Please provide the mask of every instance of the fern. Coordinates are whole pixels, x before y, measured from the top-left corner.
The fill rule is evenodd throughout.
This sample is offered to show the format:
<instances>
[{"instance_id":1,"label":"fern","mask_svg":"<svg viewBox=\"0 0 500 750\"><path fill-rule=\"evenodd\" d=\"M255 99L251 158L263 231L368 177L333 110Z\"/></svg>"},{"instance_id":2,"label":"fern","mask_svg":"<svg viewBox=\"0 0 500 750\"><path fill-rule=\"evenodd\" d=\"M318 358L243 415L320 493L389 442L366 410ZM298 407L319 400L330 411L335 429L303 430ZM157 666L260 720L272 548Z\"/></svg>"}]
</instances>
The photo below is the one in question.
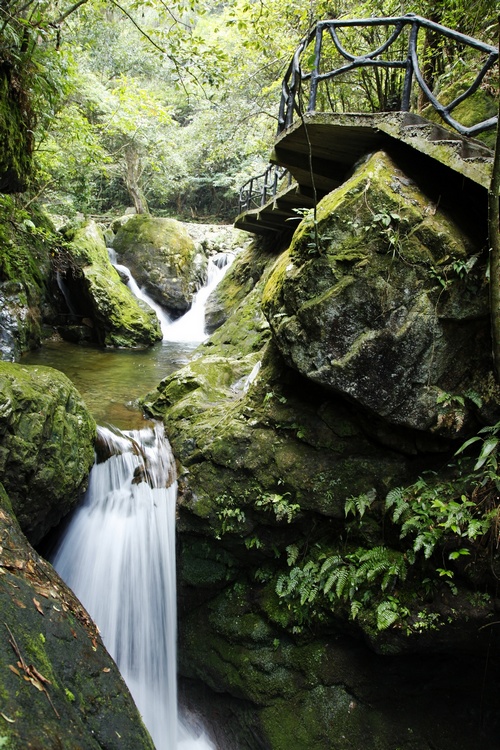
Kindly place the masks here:
<instances>
[{"instance_id":1,"label":"fern","mask_svg":"<svg viewBox=\"0 0 500 750\"><path fill-rule=\"evenodd\" d=\"M376 611L377 625L378 630L385 630L396 622L399 618L397 603L390 600L383 600L378 606Z\"/></svg>"},{"instance_id":2,"label":"fern","mask_svg":"<svg viewBox=\"0 0 500 750\"><path fill-rule=\"evenodd\" d=\"M368 492L355 497L351 497L346 500L344 508L346 518L350 512L351 513L362 518L367 509L371 507L376 498L376 490L373 488Z\"/></svg>"}]
</instances>

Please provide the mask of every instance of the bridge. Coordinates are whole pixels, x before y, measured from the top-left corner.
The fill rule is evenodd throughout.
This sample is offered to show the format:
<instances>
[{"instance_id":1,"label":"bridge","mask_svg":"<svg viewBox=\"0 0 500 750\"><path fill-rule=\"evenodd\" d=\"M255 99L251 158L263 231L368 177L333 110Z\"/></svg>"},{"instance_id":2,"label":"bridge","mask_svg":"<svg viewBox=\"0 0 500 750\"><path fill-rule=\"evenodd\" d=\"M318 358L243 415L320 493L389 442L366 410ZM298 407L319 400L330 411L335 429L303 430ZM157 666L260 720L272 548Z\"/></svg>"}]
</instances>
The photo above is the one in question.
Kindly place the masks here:
<instances>
[{"instance_id":1,"label":"bridge","mask_svg":"<svg viewBox=\"0 0 500 750\"><path fill-rule=\"evenodd\" d=\"M417 165L422 172L432 171L438 179L462 191L465 184L471 200L484 198L491 179L493 153L484 136L497 126L495 96L491 97L490 111L484 112L484 96L481 107L476 106L482 89L496 90L499 75L493 75L498 63L498 48L416 15L410 14L400 17L321 21L299 43L282 83L278 131L268 169L246 182L240 192L239 214L235 222L236 227L257 234L268 235L294 230L304 210L312 209L322 197L345 181L358 161L375 150L384 149L402 163ZM454 81L439 86L438 74L440 61L436 51L453 62ZM476 111L482 108L483 119L478 119Z\"/></svg>"}]
</instances>

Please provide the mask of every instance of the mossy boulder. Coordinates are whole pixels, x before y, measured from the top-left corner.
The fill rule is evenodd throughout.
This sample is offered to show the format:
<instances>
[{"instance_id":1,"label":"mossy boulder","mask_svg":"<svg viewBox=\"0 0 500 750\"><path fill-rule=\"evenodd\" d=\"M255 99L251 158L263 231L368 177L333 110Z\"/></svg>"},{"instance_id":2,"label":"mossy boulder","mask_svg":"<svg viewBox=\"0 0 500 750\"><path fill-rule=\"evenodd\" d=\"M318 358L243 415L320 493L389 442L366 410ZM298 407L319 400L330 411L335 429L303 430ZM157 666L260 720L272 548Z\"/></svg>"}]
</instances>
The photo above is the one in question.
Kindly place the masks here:
<instances>
[{"instance_id":1,"label":"mossy boulder","mask_svg":"<svg viewBox=\"0 0 500 750\"><path fill-rule=\"evenodd\" d=\"M229 738L236 747L282 750L323 750L327 747L337 750L355 750L366 747L382 750L430 750L433 746L445 750L455 750L459 732L461 750L475 750L478 743L477 719L482 712L481 703L486 697L492 717L481 729L481 747L495 750L498 722L494 715L496 678L492 670L487 671L488 689L480 698L471 687L479 679L473 658L452 655L410 657L396 659L374 655L361 643L340 632L327 635L310 633L297 637L270 621L262 586L240 581L225 586L218 596L194 606L183 618L180 633L180 671L190 682L199 680L213 690L198 691L198 698L208 717L217 716L211 727L223 747ZM227 724L233 731L228 738Z\"/></svg>"},{"instance_id":2,"label":"mossy boulder","mask_svg":"<svg viewBox=\"0 0 500 750\"><path fill-rule=\"evenodd\" d=\"M90 221L81 226L66 230L65 235L69 242L69 252L73 259L73 267L69 269L65 276L65 281L73 304L80 312L82 317L93 330L94 336L98 343L107 347L139 348L151 345L162 338L160 326L156 315L150 307L136 298L124 283L110 261L102 233L94 221Z\"/></svg>"},{"instance_id":3,"label":"mossy boulder","mask_svg":"<svg viewBox=\"0 0 500 750\"><path fill-rule=\"evenodd\" d=\"M222 745L277 750L286 747L314 750L325 747L358 748L370 743L381 749L455 747L458 718L442 697L463 673L468 675L457 690L461 696L474 676L474 661L460 654L466 648L482 654L495 603L489 595L473 606L470 579L459 583L456 597L434 569L431 573L438 582L429 600L422 601L422 581L430 572L417 567L390 593L406 607L408 630L400 622L378 633L374 608L351 615L350 601L327 602L300 578L302 567L319 568L326 559L393 545L398 554L398 534L372 513L346 520L346 502L352 497L370 496L382 510L388 489L414 481L424 469L437 469L449 460L450 442L430 432L393 424L342 393L304 376L281 356L279 336L272 336L277 321L263 315L262 299L267 306L289 271L291 250L278 256L257 242L238 257L216 293L217 329L199 349L190 364L162 381L145 399L146 411L164 420L179 466L179 559L180 672L190 691L195 684L209 716L216 709L225 730L214 729ZM306 288L323 291L334 275L322 254L310 254L310 236L303 246ZM481 299L474 301L463 292L463 312L459 313L458 296L449 292L447 301L457 318L487 320ZM474 723L462 713L459 722L464 748L475 748ZM429 700L417 707L407 689L410 684L422 695L429 674L436 689ZM375 215L389 211L382 192L371 206ZM489 725L483 743L494 750L495 719ZM350 227L356 262L363 266L355 227ZM419 249L427 232L419 222L414 243ZM279 596L277 589L290 584L297 598ZM340 266L352 264L351 251L346 249ZM451 251L436 241L435 253ZM361 642L387 657L375 656ZM309 276L307 261L317 262ZM370 591L378 592L374 579Z\"/></svg>"},{"instance_id":4,"label":"mossy boulder","mask_svg":"<svg viewBox=\"0 0 500 750\"><path fill-rule=\"evenodd\" d=\"M0 474L22 528L32 543L36 544L74 506L86 484L89 472L94 460L95 422L88 412L78 392L66 376L49 367L26 367L18 364L0 363Z\"/></svg>"},{"instance_id":5,"label":"mossy boulder","mask_svg":"<svg viewBox=\"0 0 500 750\"><path fill-rule=\"evenodd\" d=\"M168 311L173 317L177 317L189 309L194 294L206 279L207 258L190 236L182 223L173 219L152 217L147 215L130 216L119 228L113 241L113 248L117 253L120 263L130 268L138 284L146 290L154 300Z\"/></svg>"},{"instance_id":6,"label":"mossy boulder","mask_svg":"<svg viewBox=\"0 0 500 750\"><path fill-rule=\"evenodd\" d=\"M470 127L494 117L498 114L498 106L496 90L496 84L491 82L490 71L482 85L472 94L454 108L452 114L453 118L463 126ZM438 81L433 93L441 104L446 106L463 94L474 83L475 75L471 73L463 76L451 84L445 78L443 82ZM478 134L477 138L492 150L495 146L495 130L491 129ZM422 109L422 115L426 118L448 127L431 104Z\"/></svg>"},{"instance_id":7,"label":"mossy boulder","mask_svg":"<svg viewBox=\"0 0 500 750\"><path fill-rule=\"evenodd\" d=\"M280 256L263 292L263 308L278 346L287 363L311 381L352 400L390 424L454 438L464 433L474 407L466 403L453 418L443 419L441 404L469 390L477 392L491 368L487 288L480 245L464 234L454 222L427 198L387 155L379 151L358 168L350 180L319 202L315 223L312 216L305 218L294 235L290 248Z\"/></svg>"},{"instance_id":8,"label":"mossy boulder","mask_svg":"<svg viewBox=\"0 0 500 750\"><path fill-rule=\"evenodd\" d=\"M39 346L43 335L43 317L49 314L50 298L51 254L57 250L58 238L48 218L33 204L29 210L23 209L16 199L10 196L0 196L0 360L17 360L23 352Z\"/></svg>"},{"instance_id":9,"label":"mossy boulder","mask_svg":"<svg viewBox=\"0 0 500 750\"><path fill-rule=\"evenodd\" d=\"M2 612L2 627L0 633L0 662L2 666L0 681L0 746L8 750L24 750L28 748L64 748L68 750L98 750L104 747L114 750L155 750L128 690L114 662L104 648L97 629L80 603L49 564L34 551L20 530L4 488L0 484L0 608Z\"/></svg>"}]
</instances>

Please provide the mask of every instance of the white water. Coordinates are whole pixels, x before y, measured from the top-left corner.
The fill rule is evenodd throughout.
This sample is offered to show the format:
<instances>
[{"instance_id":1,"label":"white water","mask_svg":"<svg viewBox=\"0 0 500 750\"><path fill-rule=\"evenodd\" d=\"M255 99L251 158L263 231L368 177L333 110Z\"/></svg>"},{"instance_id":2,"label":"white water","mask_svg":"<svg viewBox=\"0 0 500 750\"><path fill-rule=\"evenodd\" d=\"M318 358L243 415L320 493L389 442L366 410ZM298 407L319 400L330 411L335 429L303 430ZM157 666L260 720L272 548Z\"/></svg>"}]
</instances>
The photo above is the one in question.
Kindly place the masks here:
<instances>
[{"instance_id":1,"label":"white water","mask_svg":"<svg viewBox=\"0 0 500 750\"><path fill-rule=\"evenodd\" d=\"M177 718L176 660L175 508L177 487L174 460L161 425L152 428L116 434L100 426L99 439L111 456L93 467L86 496L73 517L53 558L54 567L82 602L98 626L107 649L115 660L132 694L158 750L210 750L213 746L204 736L196 737Z\"/></svg>"},{"instance_id":2,"label":"white water","mask_svg":"<svg viewBox=\"0 0 500 750\"><path fill-rule=\"evenodd\" d=\"M114 267L128 278L127 285L135 296L150 306L156 313L159 320L164 341L173 342L200 343L206 339L208 335L205 330L205 306L210 294L220 282L232 263L234 255L230 253L220 253L209 259L207 273L207 282L194 296L191 307L184 315L176 320L172 321L163 308L159 305L142 289L138 285L128 267L118 264L116 254L112 249L108 249L110 260Z\"/></svg>"},{"instance_id":3,"label":"white water","mask_svg":"<svg viewBox=\"0 0 500 750\"><path fill-rule=\"evenodd\" d=\"M165 341L166 334L172 322L170 318L163 308L158 304L143 290L139 286L135 280L129 268L117 262L116 252L108 247L108 253L112 264L116 270L123 274L127 279L127 285L133 294L152 308L155 312L158 318L163 337Z\"/></svg>"},{"instance_id":4,"label":"white water","mask_svg":"<svg viewBox=\"0 0 500 750\"><path fill-rule=\"evenodd\" d=\"M205 306L210 294L220 282L230 266L234 258L233 254L221 253L209 259L207 274L207 282L195 295L191 307L182 317L170 324L164 336L164 340L175 342L203 342L208 336L205 330Z\"/></svg>"}]
</instances>

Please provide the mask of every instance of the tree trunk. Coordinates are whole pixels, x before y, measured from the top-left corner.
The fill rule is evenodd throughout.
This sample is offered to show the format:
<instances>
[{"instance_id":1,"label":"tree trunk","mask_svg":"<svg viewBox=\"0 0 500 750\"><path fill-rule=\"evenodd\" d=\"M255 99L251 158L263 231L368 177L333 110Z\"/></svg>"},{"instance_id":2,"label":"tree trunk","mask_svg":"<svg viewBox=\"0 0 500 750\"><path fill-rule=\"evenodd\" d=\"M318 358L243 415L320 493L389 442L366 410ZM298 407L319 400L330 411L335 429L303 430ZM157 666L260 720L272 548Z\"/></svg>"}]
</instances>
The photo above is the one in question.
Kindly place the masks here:
<instances>
[{"instance_id":1,"label":"tree trunk","mask_svg":"<svg viewBox=\"0 0 500 750\"><path fill-rule=\"evenodd\" d=\"M499 104L499 113L492 174L490 186L488 193L488 229L490 253L490 309L493 357L496 380L500 383L500 233L499 229L500 221L499 199L500 195L500 101ZM500 80L500 67L499 69L499 82Z\"/></svg>"},{"instance_id":2,"label":"tree trunk","mask_svg":"<svg viewBox=\"0 0 500 750\"><path fill-rule=\"evenodd\" d=\"M136 149L132 146L128 146L125 150L125 158L126 166L125 183L130 197L132 201L137 214L147 214L149 211L146 199L140 187L139 182L142 175L142 169L140 157Z\"/></svg>"}]
</instances>

